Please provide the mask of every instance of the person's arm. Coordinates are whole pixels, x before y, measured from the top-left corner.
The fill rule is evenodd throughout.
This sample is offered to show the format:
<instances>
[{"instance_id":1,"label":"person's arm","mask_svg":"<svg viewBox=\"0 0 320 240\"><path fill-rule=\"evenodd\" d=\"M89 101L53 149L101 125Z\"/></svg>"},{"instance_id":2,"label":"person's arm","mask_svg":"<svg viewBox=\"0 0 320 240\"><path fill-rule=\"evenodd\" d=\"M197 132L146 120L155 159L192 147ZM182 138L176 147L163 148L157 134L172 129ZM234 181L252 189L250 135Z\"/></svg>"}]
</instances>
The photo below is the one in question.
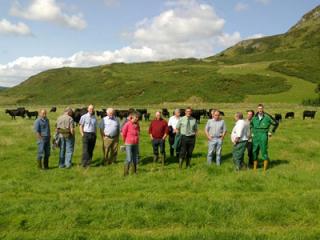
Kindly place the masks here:
<instances>
[{"instance_id":1,"label":"person's arm","mask_svg":"<svg viewBox=\"0 0 320 240\"><path fill-rule=\"evenodd\" d=\"M80 119L79 126L79 130L82 137L84 136L84 119L82 116Z\"/></svg>"},{"instance_id":2,"label":"person's arm","mask_svg":"<svg viewBox=\"0 0 320 240\"><path fill-rule=\"evenodd\" d=\"M169 128L167 123L166 120L164 125L165 129L165 133L162 139L165 140L169 133Z\"/></svg>"},{"instance_id":3,"label":"person's arm","mask_svg":"<svg viewBox=\"0 0 320 240\"><path fill-rule=\"evenodd\" d=\"M209 133L210 128L209 125L209 119L205 127L205 133L207 137L208 140L212 140L212 138Z\"/></svg>"},{"instance_id":4,"label":"person's arm","mask_svg":"<svg viewBox=\"0 0 320 240\"><path fill-rule=\"evenodd\" d=\"M104 137L104 120L102 119L99 125L99 128L100 134L103 140Z\"/></svg>"},{"instance_id":5,"label":"person's arm","mask_svg":"<svg viewBox=\"0 0 320 240\"><path fill-rule=\"evenodd\" d=\"M221 138L223 140L227 133L227 130L225 122L223 120L223 132Z\"/></svg>"},{"instance_id":6,"label":"person's arm","mask_svg":"<svg viewBox=\"0 0 320 240\"><path fill-rule=\"evenodd\" d=\"M122 131L123 142L125 143L127 135L128 129L128 122L123 126Z\"/></svg>"},{"instance_id":7,"label":"person's arm","mask_svg":"<svg viewBox=\"0 0 320 240\"><path fill-rule=\"evenodd\" d=\"M269 114L267 113L266 113L270 118L270 122L273 127L272 129L272 133L276 133L275 132L279 125L279 122Z\"/></svg>"},{"instance_id":8,"label":"person's arm","mask_svg":"<svg viewBox=\"0 0 320 240\"><path fill-rule=\"evenodd\" d=\"M75 134L74 127L75 127L74 124L74 120L71 118L69 123L69 127L71 135L74 135Z\"/></svg>"},{"instance_id":9,"label":"person's arm","mask_svg":"<svg viewBox=\"0 0 320 240\"><path fill-rule=\"evenodd\" d=\"M40 124L38 120L36 120L34 124L34 130L36 134L37 139L40 140L42 139L41 134Z\"/></svg>"},{"instance_id":10,"label":"person's arm","mask_svg":"<svg viewBox=\"0 0 320 240\"><path fill-rule=\"evenodd\" d=\"M152 127L153 123L154 122L151 122L149 128L148 132L151 140L153 140L152 131L153 125Z\"/></svg>"}]
</instances>

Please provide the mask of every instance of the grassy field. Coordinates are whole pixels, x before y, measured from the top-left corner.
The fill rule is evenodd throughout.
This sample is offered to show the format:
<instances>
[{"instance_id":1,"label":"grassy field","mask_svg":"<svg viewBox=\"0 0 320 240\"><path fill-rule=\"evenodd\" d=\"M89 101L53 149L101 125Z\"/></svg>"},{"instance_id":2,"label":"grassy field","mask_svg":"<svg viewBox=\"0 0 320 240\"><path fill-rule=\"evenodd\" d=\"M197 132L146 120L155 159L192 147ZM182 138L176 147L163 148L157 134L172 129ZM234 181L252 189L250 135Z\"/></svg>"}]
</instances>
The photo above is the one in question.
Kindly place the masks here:
<instances>
[{"instance_id":1,"label":"grassy field","mask_svg":"<svg viewBox=\"0 0 320 240\"><path fill-rule=\"evenodd\" d=\"M98 166L102 156L101 139L97 141L92 167L86 170L79 167L81 151L81 141L77 133L74 160L75 165L71 170L57 168L58 158L58 150L52 151L49 171L41 171L36 168L36 144L32 129L33 121L25 119L10 120L9 116L4 114L4 109L0 107L0 161L2 169L0 173L0 239L231 239L320 239L320 157L319 116L314 120L302 120L303 107L292 104L274 104L265 106L269 113L296 111L296 120L283 120L277 132L270 140L271 167L265 176L260 169L256 174L252 171L234 172L231 155L231 146L229 134L226 138L223 149L223 165L219 167L206 165L207 144L204 135L203 130L206 119L202 120L191 169L179 171L177 161L169 158L163 170L158 164L156 171L152 171L152 149L147 134L148 122L141 122L141 159L137 174L123 178L123 162L125 155L120 153L118 163L110 166L102 167ZM253 108L255 104L212 104L226 112L227 127L230 131L233 126L232 116L235 111ZM58 105L58 113L49 114L52 127L63 106ZM210 107L213 105L197 104L196 107ZM166 105L172 109L175 105L171 103ZM157 106L153 106L152 113L156 110ZM40 107L28 107L33 110Z\"/></svg>"}]
</instances>

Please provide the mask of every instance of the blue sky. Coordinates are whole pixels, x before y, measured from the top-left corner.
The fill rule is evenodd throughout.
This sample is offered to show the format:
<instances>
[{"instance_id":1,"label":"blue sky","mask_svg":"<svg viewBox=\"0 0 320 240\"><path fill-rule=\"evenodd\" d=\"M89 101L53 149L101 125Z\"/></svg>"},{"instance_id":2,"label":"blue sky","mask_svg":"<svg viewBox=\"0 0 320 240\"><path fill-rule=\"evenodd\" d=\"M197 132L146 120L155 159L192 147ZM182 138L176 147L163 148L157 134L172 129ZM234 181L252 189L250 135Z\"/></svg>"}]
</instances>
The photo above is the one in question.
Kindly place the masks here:
<instances>
[{"instance_id":1,"label":"blue sky","mask_svg":"<svg viewBox=\"0 0 320 240\"><path fill-rule=\"evenodd\" d=\"M212 55L244 39L276 34L285 32L293 25L307 12L318 5L320 1L312 0L305 1L301 0L194 0L81 0L74 1L67 0L0 0L0 86L11 86L19 83L30 76L46 69L67 66L75 66L84 67L116 62L131 62L169 59L179 57L204 57Z\"/></svg>"}]
</instances>

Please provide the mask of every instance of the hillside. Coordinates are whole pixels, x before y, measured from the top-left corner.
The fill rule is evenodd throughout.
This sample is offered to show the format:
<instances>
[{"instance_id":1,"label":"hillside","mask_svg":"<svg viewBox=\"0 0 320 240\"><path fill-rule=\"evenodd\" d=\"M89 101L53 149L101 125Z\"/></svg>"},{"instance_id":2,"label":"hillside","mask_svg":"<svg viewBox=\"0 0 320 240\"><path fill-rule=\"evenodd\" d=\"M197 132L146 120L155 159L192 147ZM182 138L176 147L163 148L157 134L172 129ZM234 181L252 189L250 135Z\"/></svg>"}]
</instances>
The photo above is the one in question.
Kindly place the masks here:
<instances>
[{"instance_id":1,"label":"hillside","mask_svg":"<svg viewBox=\"0 0 320 240\"><path fill-rule=\"evenodd\" d=\"M316 83L320 83L320 5L307 14L286 33L262 38L243 41L215 56L204 59L179 59L161 62L152 62L129 64L114 64L88 68L65 68L49 70L31 77L16 87L0 92L0 103L5 99L12 99L12 103L28 103L65 104L94 102L92 103L126 104L130 103L143 105L167 102L230 102L257 101L301 103L303 99L316 96L314 91Z\"/></svg>"}]
</instances>

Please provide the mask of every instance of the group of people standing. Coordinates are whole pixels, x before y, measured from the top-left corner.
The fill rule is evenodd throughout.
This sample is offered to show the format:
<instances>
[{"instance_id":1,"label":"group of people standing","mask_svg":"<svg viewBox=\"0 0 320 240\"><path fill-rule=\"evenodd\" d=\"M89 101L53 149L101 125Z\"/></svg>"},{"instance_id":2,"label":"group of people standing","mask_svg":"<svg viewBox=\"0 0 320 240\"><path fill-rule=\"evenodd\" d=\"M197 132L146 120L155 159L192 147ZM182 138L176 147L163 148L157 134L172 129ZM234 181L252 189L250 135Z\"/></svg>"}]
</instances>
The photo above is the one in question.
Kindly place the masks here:
<instances>
[{"instance_id":1,"label":"group of people standing","mask_svg":"<svg viewBox=\"0 0 320 240\"><path fill-rule=\"evenodd\" d=\"M101 137L103 141L103 156L102 165L111 164L117 161L120 138L122 138L124 146L119 147L127 152L124 166L124 175L128 175L131 165L133 173L137 173L137 166L139 159L139 139L140 133L139 114L133 110L129 110L129 114L122 124L115 115L115 111L111 108L107 108L106 115L99 124L94 113L94 105L88 105L88 112L81 117L79 124L79 129L82 139L82 166L86 168L91 164L92 159L97 137L97 129L99 128ZM191 166L191 160L196 141L196 137L198 132L198 125L196 119L192 117L192 110L190 107L185 110L185 116L181 117L179 108L174 111L174 115L170 117L168 122L161 117L161 112L156 112L154 120L151 121L148 132L152 143L153 151L153 160L154 164L159 160L163 167L166 159L165 142L169 137L170 153L172 158L175 154L179 161L179 168L181 169L185 161L187 168ZM247 165L257 169L258 163L258 155L260 150L264 164L264 171L268 166L268 139L271 135L270 128L273 124L272 132L275 132L278 124L271 116L264 112L263 104L259 104L257 114L255 114L253 110L247 111L247 119L243 120L243 115L240 111L235 114L235 125L231 133L231 140L233 144L233 158L235 169L238 171L246 167L244 160L244 153L247 148L248 154L249 161ZM75 125L72 115L72 108L66 108L63 114L57 119L53 146L59 147L59 168L71 168L74 149L75 137ZM217 165L221 165L221 155L223 142L227 133L226 122L221 118L219 110L212 110L211 113L212 118L208 120L204 130L206 136L208 140L208 147L207 161L210 166L214 157ZM37 159L39 168L48 169L51 144L50 124L48 119L46 109L41 109L39 117L34 124L34 128L37 137L38 151Z\"/></svg>"}]
</instances>

